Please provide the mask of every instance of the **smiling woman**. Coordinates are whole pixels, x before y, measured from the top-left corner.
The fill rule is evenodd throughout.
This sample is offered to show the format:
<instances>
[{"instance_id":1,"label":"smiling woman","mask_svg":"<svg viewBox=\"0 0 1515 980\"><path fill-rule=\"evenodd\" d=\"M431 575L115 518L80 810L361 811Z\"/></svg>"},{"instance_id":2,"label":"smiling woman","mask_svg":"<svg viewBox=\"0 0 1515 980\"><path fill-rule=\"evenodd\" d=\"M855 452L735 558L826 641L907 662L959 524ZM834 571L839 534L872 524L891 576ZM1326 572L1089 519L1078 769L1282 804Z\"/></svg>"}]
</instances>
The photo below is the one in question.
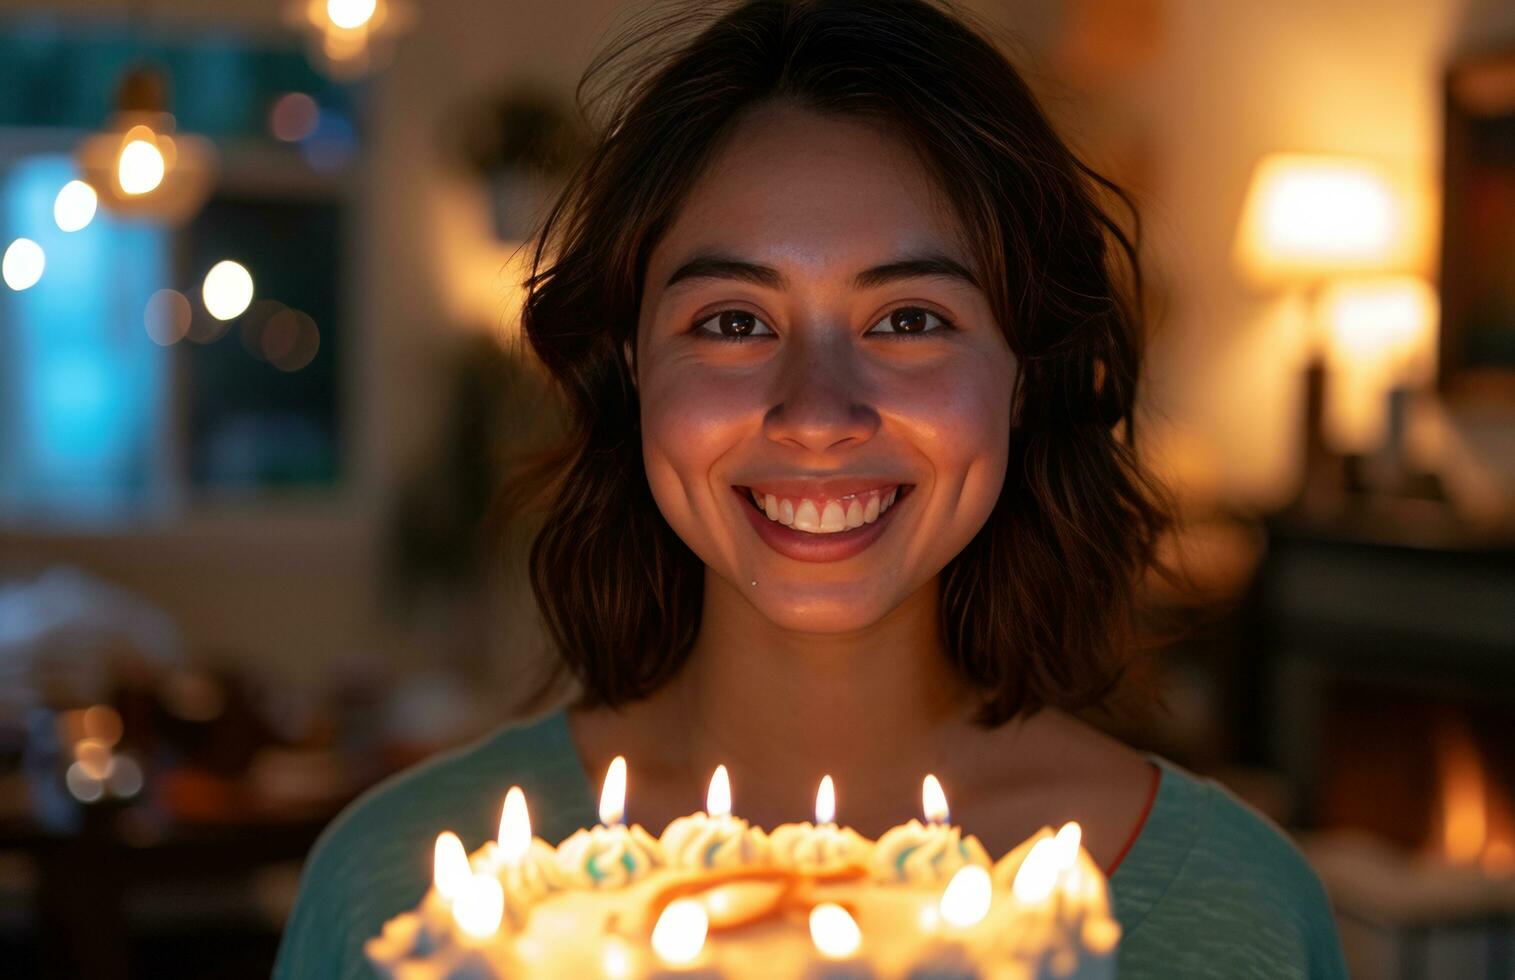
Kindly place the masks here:
<instances>
[{"instance_id":1,"label":"smiling woman","mask_svg":"<svg viewBox=\"0 0 1515 980\"><path fill-rule=\"evenodd\" d=\"M718 762L751 788L742 815L763 827L803 817L823 773L846 789L846 823L873 837L908 815L925 771L952 785L953 817L995 853L1072 816L1111 883L1123 932L1118 970L1128 976L1342 976L1339 948L1318 881L1281 833L1215 784L1113 741L1070 713L1107 703L1135 654L1134 591L1172 517L1167 496L1136 455L1136 399L1143 345L1136 248L1105 206L1125 198L1061 143L1010 62L954 11L918 0L761 0L656 19L589 72L617 92L597 146L548 217L537 241L522 327L569 402L572 425L565 447L535 475L540 528L530 554L531 581L549 633L583 691L577 703L532 726L513 727L376 791L332 829L313 862L281 964L324 963L319 937L334 926L360 939L425 891L425 874L375 887L359 869L396 864L374 841L428 841L440 827L479 827L500 787L521 781L558 831L593 819L586 776L623 754L636 777L637 821L654 828L687 811Z\"/></svg>"}]
</instances>

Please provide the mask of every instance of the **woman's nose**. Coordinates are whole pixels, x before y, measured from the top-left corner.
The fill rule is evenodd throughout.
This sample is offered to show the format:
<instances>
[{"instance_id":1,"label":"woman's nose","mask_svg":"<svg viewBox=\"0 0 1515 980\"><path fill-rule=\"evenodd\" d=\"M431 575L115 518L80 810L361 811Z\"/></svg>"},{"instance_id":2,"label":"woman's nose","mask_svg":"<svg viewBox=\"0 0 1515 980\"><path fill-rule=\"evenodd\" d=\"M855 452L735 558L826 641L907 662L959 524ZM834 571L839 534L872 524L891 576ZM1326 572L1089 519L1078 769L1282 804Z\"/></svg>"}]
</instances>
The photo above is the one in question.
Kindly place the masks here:
<instances>
[{"instance_id":1,"label":"woman's nose","mask_svg":"<svg viewBox=\"0 0 1515 980\"><path fill-rule=\"evenodd\" d=\"M795 344L780 360L773 401L764 418L764 430L768 439L818 453L867 442L877 430L881 421L867 394L850 336L830 338L821 343Z\"/></svg>"}]
</instances>

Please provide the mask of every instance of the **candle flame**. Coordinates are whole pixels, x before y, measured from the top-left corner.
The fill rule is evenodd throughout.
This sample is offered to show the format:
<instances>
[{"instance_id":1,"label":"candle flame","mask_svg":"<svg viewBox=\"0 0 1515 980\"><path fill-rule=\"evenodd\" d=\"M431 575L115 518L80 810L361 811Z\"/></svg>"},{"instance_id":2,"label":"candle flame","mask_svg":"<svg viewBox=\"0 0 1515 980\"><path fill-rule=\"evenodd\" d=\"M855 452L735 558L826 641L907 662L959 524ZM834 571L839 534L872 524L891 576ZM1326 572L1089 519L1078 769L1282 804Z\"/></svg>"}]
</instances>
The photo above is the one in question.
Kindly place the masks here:
<instances>
[{"instance_id":1,"label":"candle flame","mask_svg":"<svg viewBox=\"0 0 1515 980\"><path fill-rule=\"evenodd\" d=\"M507 864L514 864L523 858L528 851L532 837L532 831L524 793L519 786L512 786L508 792L505 799L497 838L501 857Z\"/></svg>"},{"instance_id":2,"label":"candle flame","mask_svg":"<svg viewBox=\"0 0 1515 980\"><path fill-rule=\"evenodd\" d=\"M836 806L834 784L832 778L829 774L823 777L818 790L815 809L816 823L820 825L833 823L835 819Z\"/></svg>"},{"instance_id":3,"label":"candle flame","mask_svg":"<svg viewBox=\"0 0 1515 980\"><path fill-rule=\"evenodd\" d=\"M622 822L624 817L627 782L627 771L625 757L617 755L611 762L603 783L599 806L599 815L601 823L607 826L613 826Z\"/></svg>"},{"instance_id":4,"label":"candle flame","mask_svg":"<svg viewBox=\"0 0 1515 980\"><path fill-rule=\"evenodd\" d=\"M1119 941L1122 931L1118 922L1108 917L1090 917L1083 920L1082 937L1085 947L1095 955L1107 955L1114 950Z\"/></svg>"},{"instance_id":5,"label":"candle flame","mask_svg":"<svg viewBox=\"0 0 1515 980\"><path fill-rule=\"evenodd\" d=\"M814 945L823 956L834 959L841 959L853 955L861 944L861 932L857 923L843 906L828 901L815 905L810 914L809 921L810 934Z\"/></svg>"},{"instance_id":6,"label":"candle flame","mask_svg":"<svg viewBox=\"0 0 1515 980\"><path fill-rule=\"evenodd\" d=\"M504 896L501 884L492 874L482 873L467 878L458 893L452 907L453 918L459 928L469 935L481 939L486 939L494 935L502 921L504 909Z\"/></svg>"},{"instance_id":7,"label":"candle flame","mask_svg":"<svg viewBox=\"0 0 1515 980\"><path fill-rule=\"evenodd\" d=\"M443 831L437 838L434 848L434 886L443 899L454 900L462 889L472 873L467 854L459 837L451 831Z\"/></svg>"},{"instance_id":8,"label":"candle flame","mask_svg":"<svg viewBox=\"0 0 1515 980\"><path fill-rule=\"evenodd\" d=\"M965 928L976 924L987 915L992 899L992 881L989 872L983 867L970 864L959 869L949 882L940 899L939 906L942 918L954 926Z\"/></svg>"},{"instance_id":9,"label":"candle flame","mask_svg":"<svg viewBox=\"0 0 1515 980\"><path fill-rule=\"evenodd\" d=\"M656 954L665 962L672 965L688 964L698 957L704 945L709 925L708 916L703 905L695 899L681 898L669 903L660 916L654 928L651 938L651 944Z\"/></svg>"},{"instance_id":10,"label":"candle flame","mask_svg":"<svg viewBox=\"0 0 1515 980\"><path fill-rule=\"evenodd\" d=\"M939 781L934 775L929 774L924 778L922 791L923 809L928 823L947 823L949 816L949 810L945 794Z\"/></svg>"},{"instance_id":11,"label":"candle flame","mask_svg":"<svg viewBox=\"0 0 1515 980\"><path fill-rule=\"evenodd\" d=\"M632 975L632 966L630 953L625 942L618 937L612 936L606 940L606 944L602 954L602 968L607 977L611 980L624 980Z\"/></svg>"},{"instance_id":12,"label":"candle flame","mask_svg":"<svg viewBox=\"0 0 1515 980\"><path fill-rule=\"evenodd\" d=\"M1048 898L1056 884L1059 868L1057 863L1058 855L1055 838L1041 838L1031 847L1017 872L1012 885L1012 891L1017 899L1028 904L1041 903Z\"/></svg>"},{"instance_id":13,"label":"candle flame","mask_svg":"<svg viewBox=\"0 0 1515 980\"><path fill-rule=\"evenodd\" d=\"M1055 865L1059 873L1072 868L1076 865L1081 843L1081 826L1075 821L1068 821L1058 831L1053 839L1053 853L1055 857Z\"/></svg>"},{"instance_id":14,"label":"candle flame","mask_svg":"<svg viewBox=\"0 0 1515 980\"><path fill-rule=\"evenodd\" d=\"M725 765L718 765L712 777L708 790L706 812L713 817L721 817L730 816L732 811L731 792L728 774Z\"/></svg>"}]
</instances>

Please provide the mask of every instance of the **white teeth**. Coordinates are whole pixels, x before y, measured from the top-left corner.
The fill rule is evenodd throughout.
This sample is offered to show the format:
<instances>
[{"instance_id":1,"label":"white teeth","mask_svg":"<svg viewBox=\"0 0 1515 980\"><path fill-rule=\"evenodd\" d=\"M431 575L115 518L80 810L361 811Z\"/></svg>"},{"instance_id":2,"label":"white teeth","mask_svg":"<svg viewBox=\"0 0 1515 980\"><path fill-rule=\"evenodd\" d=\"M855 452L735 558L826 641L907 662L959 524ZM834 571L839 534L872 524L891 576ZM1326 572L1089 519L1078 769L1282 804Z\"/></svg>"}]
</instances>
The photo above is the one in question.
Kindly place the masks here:
<instances>
[{"instance_id":1,"label":"white teeth","mask_svg":"<svg viewBox=\"0 0 1515 980\"><path fill-rule=\"evenodd\" d=\"M807 533L835 533L856 528L876 521L897 499L899 487L895 486L886 493L875 490L852 494L839 498L815 500L802 498L797 500L780 497L773 493L749 489L749 495L759 509L771 520Z\"/></svg>"}]
</instances>

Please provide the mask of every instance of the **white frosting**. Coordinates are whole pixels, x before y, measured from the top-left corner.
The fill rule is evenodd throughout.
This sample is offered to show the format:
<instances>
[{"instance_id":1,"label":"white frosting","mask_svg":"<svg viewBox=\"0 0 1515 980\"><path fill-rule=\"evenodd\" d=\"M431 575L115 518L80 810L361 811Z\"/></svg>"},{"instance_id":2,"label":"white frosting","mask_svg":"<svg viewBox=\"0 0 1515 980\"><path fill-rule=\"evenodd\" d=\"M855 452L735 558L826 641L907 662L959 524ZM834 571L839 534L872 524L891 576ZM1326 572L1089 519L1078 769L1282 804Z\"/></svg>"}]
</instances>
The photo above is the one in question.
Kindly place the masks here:
<instances>
[{"instance_id":1,"label":"white frosting","mask_svg":"<svg viewBox=\"0 0 1515 980\"><path fill-rule=\"evenodd\" d=\"M993 864L977 837L962 834L961 829L955 825L932 823L927 825L913 819L888 830L874 848L870 863L870 870L876 880L907 882L921 884L945 884L962 866L972 863L988 869Z\"/></svg>"},{"instance_id":2,"label":"white frosting","mask_svg":"<svg viewBox=\"0 0 1515 980\"><path fill-rule=\"evenodd\" d=\"M829 871L866 863L874 845L849 827L840 827L833 823L817 825L805 822L779 825L768 837L769 851L772 863L780 867L811 871Z\"/></svg>"},{"instance_id":3,"label":"white frosting","mask_svg":"<svg viewBox=\"0 0 1515 980\"><path fill-rule=\"evenodd\" d=\"M622 887L645 876L664 862L661 845L639 825L609 827L597 825L592 828L578 830L561 844L557 852L557 867L562 886L589 889Z\"/></svg>"},{"instance_id":4,"label":"white frosting","mask_svg":"<svg viewBox=\"0 0 1515 980\"><path fill-rule=\"evenodd\" d=\"M544 840L533 837L525 853L514 862L506 862L496 842L489 841L470 857L470 865L475 872L493 873L500 882L505 899L505 915L513 928L520 928L531 906L547 894L569 885L559 868L556 850Z\"/></svg>"},{"instance_id":5,"label":"white frosting","mask_svg":"<svg viewBox=\"0 0 1515 980\"><path fill-rule=\"evenodd\" d=\"M946 880L966 863L992 867L978 840L950 826L911 823L892 829L876 845L847 828L792 823L767 834L739 819L698 814L672 822L659 843L639 828L593 828L577 832L557 849L553 867L562 878L543 891L521 884L518 895L534 894L529 907L508 906L509 918L492 939L476 940L453 927L450 906L432 888L416 910L399 915L364 946L379 975L402 980L563 980L612 976L635 980L663 977L749 980L772 977L847 980L1112 980L1119 929L1110 914L1106 881L1087 853L1081 850L1074 872L1063 877L1056 902L1024 903L1012 893L1014 875L1035 841L1052 833L1049 827L992 865L993 896L986 917L969 927L954 927L943 920L937 910ZM732 912L750 897L758 904L711 934L696 964L685 970L660 964L647 939L658 912L675 895L703 895L708 900L724 889ZM843 962L821 960L804 925L808 908L820 902L838 902L854 916L863 937L860 949ZM874 868L870 877L815 879L809 873L851 864ZM488 844L471 859L478 870L499 862ZM542 869L540 848L532 847L521 867ZM625 871L590 874L590 865Z\"/></svg>"},{"instance_id":6,"label":"white frosting","mask_svg":"<svg viewBox=\"0 0 1515 980\"><path fill-rule=\"evenodd\" d=\"M660 840L662 851L669 865L678 868L729 868L766 863L768 854L768 838L762 829L750 826L746 820L730 815L714 816L698 812L674 820L665 829Z\"/></svg>"}]
</instances>

